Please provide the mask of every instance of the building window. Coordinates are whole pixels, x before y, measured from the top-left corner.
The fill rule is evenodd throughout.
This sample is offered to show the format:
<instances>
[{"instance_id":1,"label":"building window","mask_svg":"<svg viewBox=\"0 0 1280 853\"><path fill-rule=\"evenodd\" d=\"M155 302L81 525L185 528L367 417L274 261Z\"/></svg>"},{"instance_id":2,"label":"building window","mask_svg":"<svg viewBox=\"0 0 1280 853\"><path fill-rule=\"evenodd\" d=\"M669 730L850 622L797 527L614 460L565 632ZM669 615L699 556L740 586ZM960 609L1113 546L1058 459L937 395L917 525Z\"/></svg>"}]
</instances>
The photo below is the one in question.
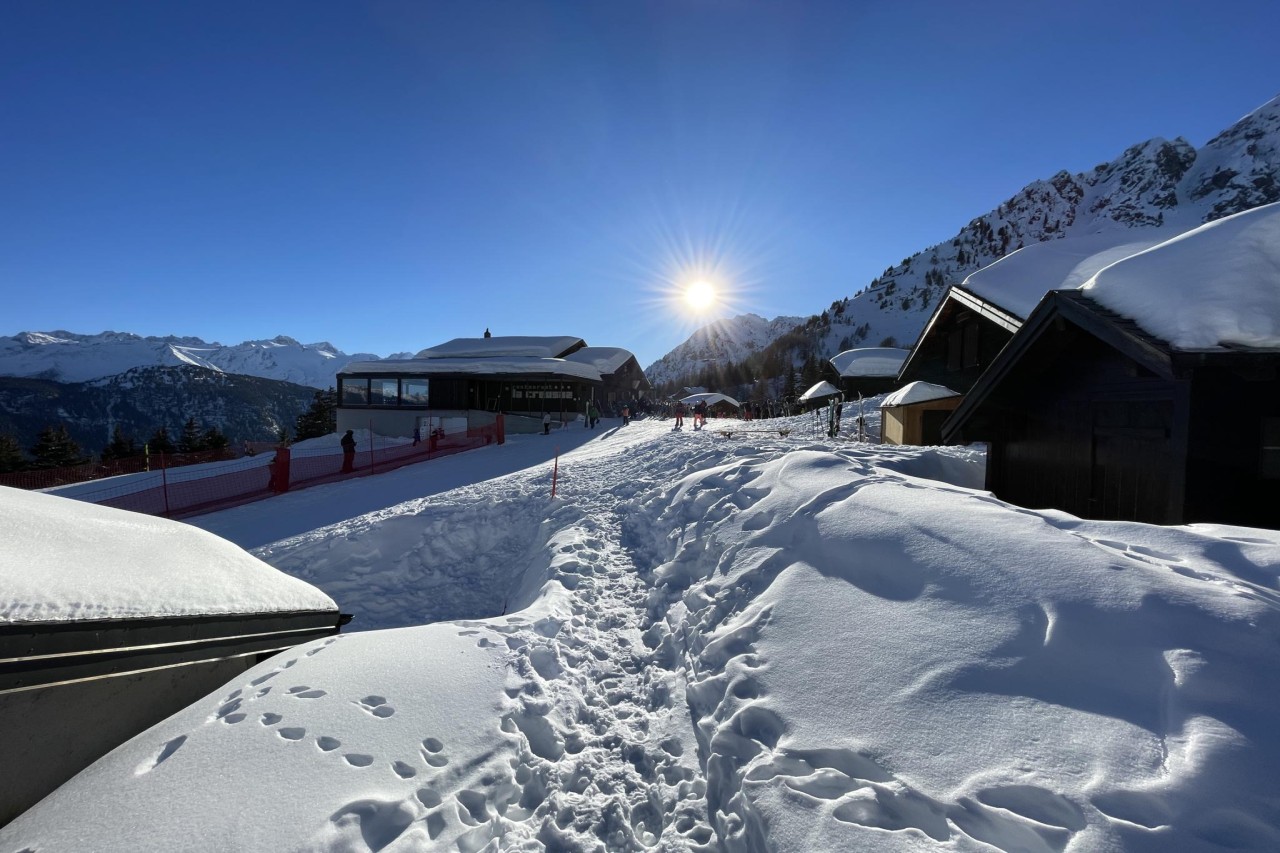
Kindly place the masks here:
<instances>
[{"instance_id":1,"label":"building window","mask_svg":"<svg viewBox=\"0 0 1280 853\"><path fill-rule=\"evenodd\" d=\"M1262 417L1261 441L1260 476L1265 479L1280 479L1280 417Z\"/></svg>"},{"instance_id":2,"label":"building window","mask_svg":"<svg viewBox=\"0 0 1280 853\"><path fill-rule=\"evenodd\" d=\"M429 401L428 388L428 380L424 378L409 378L401 380L401 404L408 406L427 406Z\"/></svg>"},{"instance_id":3,"label":"building window","mask_svg":"<svg viewBox=\"0 0 1280 853\"><path fill-rule=\"evenodd\" d=\"M399 390L399 383L397 379L379 378L369 379L370 389L369 404L383 406L398 406Z\"/></svg>"},{"instance_id":4,"label":"building window","mask_svg":"<svg viewBox=\"0 0 1280 853\"><path fill-rule=\"evenodd\" d=\"M340 380L341 387L340 398L342 406L365 406L369 404L369 380L364 378L352 378L348 377Z\"/></svg>"}]
</instances>

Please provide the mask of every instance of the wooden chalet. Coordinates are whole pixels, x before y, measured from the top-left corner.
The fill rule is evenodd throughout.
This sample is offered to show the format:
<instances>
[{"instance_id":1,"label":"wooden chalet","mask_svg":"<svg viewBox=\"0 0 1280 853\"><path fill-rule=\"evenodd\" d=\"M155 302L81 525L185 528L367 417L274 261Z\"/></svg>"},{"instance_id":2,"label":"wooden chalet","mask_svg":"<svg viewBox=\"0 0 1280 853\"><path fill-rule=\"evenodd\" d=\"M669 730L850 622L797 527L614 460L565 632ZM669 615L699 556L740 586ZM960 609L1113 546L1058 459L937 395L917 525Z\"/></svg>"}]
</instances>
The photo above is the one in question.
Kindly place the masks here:
<instances>
[{"instance_id":1,"label":"wooden chalet","mask_svg":"<svg viewBox=\"0 0 1280 853\"><path fill-rule=\"evenodd\" d=\"M915 381L885 397L880 405L881 415L881 441L888 444L923 446L931 446L943 444L941 428L943 423L962 401L961 395L946 387L919 381Z\"/></svg>"},{"instance_id":2,"label":"wooden chalet","mask_svg":"<svg viewBox=\"0 0 1280 853\"><path fill-rule=\"evenodd\" d=\"M846 350L831 358L829 362L838 379L834 383L847 399L856 400L859 396L870 397L891 392L899 387L898 375L909 354L909 350L891 347L871 347Z\"/></svg>"},{"instance_id":3,"label":"wooden chalet","mask_svg":"<svg viewBox=\"0 0 1280 853\"><path fill-rule=\"evenodd\" d=\"M1086 518L1130 520L1164 524L1212 522L1280 528L1280 349L1228 347L1192 351L1175 349L1077 289L1049 292L973 386L957 410L942 426L942 438L949 443L988 442L987 488L1004 500L1031 508L1052 507ZM965 328L958 314L966 303L963 295L955 301L955 328Z\"/></svg>"},{"instance_id":4,"label":"wooden chalet","mask_svg":"<svg viewBox=\"0 0 1280 853\"><path fill-rule=\"evenodd\" d=\"M960 286L952 286L931 316L897 376L894 388L917 381L948 387L963 394L974 384L1023 324L1021 317L972 291Z\"/></svg>"}]
</instances>

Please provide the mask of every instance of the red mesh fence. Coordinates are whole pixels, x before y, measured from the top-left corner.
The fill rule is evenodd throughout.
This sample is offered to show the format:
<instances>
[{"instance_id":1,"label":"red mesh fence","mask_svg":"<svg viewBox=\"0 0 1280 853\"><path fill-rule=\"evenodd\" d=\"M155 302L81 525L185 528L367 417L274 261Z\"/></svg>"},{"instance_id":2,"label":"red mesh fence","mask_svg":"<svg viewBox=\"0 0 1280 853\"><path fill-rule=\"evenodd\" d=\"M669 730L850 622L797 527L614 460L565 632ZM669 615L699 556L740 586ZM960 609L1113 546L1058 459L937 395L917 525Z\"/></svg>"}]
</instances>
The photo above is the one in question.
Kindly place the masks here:
<instances>
[{"instance_id":1,"label":"red mesh fence","mask_svg":"<svg viewBox=\"0 0 1280 853\"><path fill-rule=\"evenodd\" d=\"M65 467L37 469L14 472L0 473L0 485L29 490L37 490L149 471L153 471L239 458L244 455L241 451L225 448L218 450L168 454L158 453Z\"/></svg>"},{"instance_id":2,"label":"red mesh fence","mask_svg":"<svg viewBox=\"0 0 1280 853\"><path fill-rule=\"evenodd\" d=\"M0 484L32 489L61 486L60 495L112 507L168 517L184 517L242 504L292 490L357 476L388 472L403 466L503 441L501 421L491 425L429 438L416 444L378 436L365 440L350 461L348 471L342 451L336 447L288 448L230 459L226 450L218 461L208 459L199 467L190 467L192 454L183 454L179 467L172 464L178 455L151 454L149 471L138 460L2 475ZM100 479L85 478L86 469L94 471Z\"/></svg>"}]
</instances>

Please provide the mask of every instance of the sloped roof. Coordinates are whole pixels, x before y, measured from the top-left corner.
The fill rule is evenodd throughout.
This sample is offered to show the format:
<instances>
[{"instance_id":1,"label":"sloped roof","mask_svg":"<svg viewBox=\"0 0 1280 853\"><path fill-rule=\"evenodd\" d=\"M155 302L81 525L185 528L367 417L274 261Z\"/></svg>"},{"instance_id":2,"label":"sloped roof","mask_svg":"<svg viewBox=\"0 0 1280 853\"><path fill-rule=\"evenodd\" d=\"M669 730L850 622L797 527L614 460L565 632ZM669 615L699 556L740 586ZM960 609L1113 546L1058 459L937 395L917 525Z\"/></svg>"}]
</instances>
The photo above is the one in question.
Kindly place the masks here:
<instances>
[{"instance_id":1,"label":"sloped roof","mask_svg":"<svg viewBox=\"0 0 1280 853\"><path fill-rule=\"evenodd\" d=\"M1258 348L1280 348L1280 201L1211 222L1105 267L1084 282L1081 291L1105 307L1134 321L1144 330L1180 350L1212 349L1230 345Z\"/></svg>"},{"instance_id":2,"label":"sloped roof","mask_svg":"<svg viewBox=\"0 0 1280 853\"><path fill-rule=\"evenodd\" d=\"M806 401L839 395L841 391L830 383L825 381L820 381L800 395L799 400Z\"/></svg>"},{"instance_id":3,"label":"sloped roof","mask_svg":"<svg viewBox=\"0 0 1280 853\"><path fill-rule=\"evenodd\" d=\"M380 376L407 375L424 376L489 375L518 375L563 377L600 382L602 378L599 370L588 364L556 358L487 357L483 358L422 358L351 363L344 369L342 373Z\"/></svg>"},{"instance_id":4,"label":"sloped roof","mask_svg":"<svg viewBox=\"0 0 1280 853\"><path fill-rule=\"evenodd\" d=\"M456 338L441 344L422 350L414 356L418 359L423 359L444 357L453 358L508 358L512 357L561 358L574 350L585 346L585 340L571 336L542 337L524 336L495 336L487 338Z\"/></svg>"},{"instance_id":5,"label":"sloped roof","mask_svg":"<svg viewBox=\"0 0 1280 853\"><path fill-rule=\"evenodd\" d=\"M841 377L890 377L897 376L902 364L911 352L907 349L886 347L848 349L831 358L830 362Z\"/></svg>"},{"instance_id":6,"label":"sloped roof","mask_svg":"<svg viewBox=\"0 0 1280 853\"><path fill-rule=\"evenodd\" d=\"M921 381L912 382L895 392L885 397L880 405L881 409L894 407L935 400L961 396L960 393L944 386Z\"/></svg>"},{"instance_id":7,"label":"sloped roof","mask_svg":"<svg viewBox=\"0 0 1280 853\"><path fill-rule=\"evenodd\" d=\"M619 370L630 360L635 358L631 352L622 348L610 347L584 347L564 357L565 360L587 364L595 368L603 375L613 374Z\"/></svg>"},{"instance_id":8,"label":"sloped roof","mask_svg":"<svg viewBox=\"0 0 1280 853\"><path fill-rule=\"evenodd\" d=\"M742 404L733 398L723 394L714 392L703 393L694 394L681 399L682 402L689 405L694 405L700 402L706 402L708 406L714 405L720 402L726 402L733 406L738 407Z\"/></svg>"},{"instance_id":9,"label":"sloped roof","mask_svg":"<svg viewBox=\"0 0 1280 853\"><path fill-rule=\"evenodd\" d=\"M1034 243L1007 255L972 273L963 280L962 287L988 304L997 306L1024 321L1049 290L1078 288L1097 272L1112 263L1158 244L1180 232L1146 229L1136 233L1149 235L1136 240L1133 230L1125 229Z\"/></svg>"}]
</instances>

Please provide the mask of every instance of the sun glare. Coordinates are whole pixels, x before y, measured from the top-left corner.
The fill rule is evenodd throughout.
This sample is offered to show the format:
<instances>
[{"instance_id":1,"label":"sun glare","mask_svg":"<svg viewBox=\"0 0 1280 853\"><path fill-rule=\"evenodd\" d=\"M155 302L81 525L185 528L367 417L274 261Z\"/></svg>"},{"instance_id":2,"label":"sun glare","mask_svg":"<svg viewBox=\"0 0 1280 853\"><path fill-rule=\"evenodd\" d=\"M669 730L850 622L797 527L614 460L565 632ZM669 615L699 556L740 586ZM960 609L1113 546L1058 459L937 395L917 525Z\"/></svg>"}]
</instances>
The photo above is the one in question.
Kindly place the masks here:
<instances>
[{"instance_id":1,"label":"sun glare","mask_svg":"<svg viewBox=\"0 0 1280 853\"><path fill-rule=\"evenodd\" d=\"M699 312L707 310L715 304L717 296L715 288L709 281L699 280L688 285L685 289L683 296L686 305L692 309Z\"/></svg>"}]
</instances>

